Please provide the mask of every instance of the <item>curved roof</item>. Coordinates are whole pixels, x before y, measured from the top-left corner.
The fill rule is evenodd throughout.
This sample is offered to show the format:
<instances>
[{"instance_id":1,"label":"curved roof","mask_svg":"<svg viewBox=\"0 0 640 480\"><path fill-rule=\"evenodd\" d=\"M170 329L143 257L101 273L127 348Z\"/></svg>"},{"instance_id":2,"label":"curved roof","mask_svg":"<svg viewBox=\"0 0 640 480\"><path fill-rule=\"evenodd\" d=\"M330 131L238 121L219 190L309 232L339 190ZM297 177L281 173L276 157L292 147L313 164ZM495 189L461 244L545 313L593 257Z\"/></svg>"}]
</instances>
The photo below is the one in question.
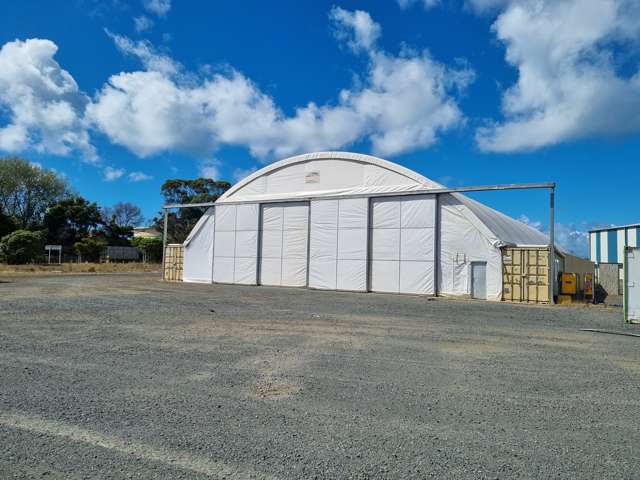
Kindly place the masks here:
<instances>
[{"instance_id":1,"label":"curved roof","mask_svg":"<svg viewBox=\"0 0 640 480\"><path fill-rule=\"evenodd\" d=\"M289 198L293 195L306 196L328 196L332 194L384 192L395 186L408 190L412 188L443 188L441 185L413 171L395 163L373 156L349 152L328 152L311 153L294 156L273 163L255 172L236 184L218 199L218 203L241 199L272 199L281 196ZM270 179L274 185L259 185L263 188L255 188L261 179ZM335 172L338 166L339 161L343 171ZM357 165L360 167L346 168L348 164ZM332 177L324 182L324 175ZM285 169L293 174L284 174ZM306 165L305 169L299 167ZM320 165L321 162L328 165ZM297 171L292 171L297 167Z\"/></svg>"},{"instance_id":2,"label":"curved roof","mask_svg":"<svg viewBox=\"0 0 640 480\"><path fill-rule=\"evenodd\" d=\"M290 157L264 167L237 183L218 199L217 204L240 202L252 202L331 197L347 195L359 195L374 196L381 193L399 193L430 189L440 189L446 187L398 164L374 156L348 152L317 152ZM549 244L546 235L508 216L459 193L452 193L450 197L458 200L450 205L460 209L464 216L496 246L505 245L544 245Z\"/></svg>"}]
</instances>

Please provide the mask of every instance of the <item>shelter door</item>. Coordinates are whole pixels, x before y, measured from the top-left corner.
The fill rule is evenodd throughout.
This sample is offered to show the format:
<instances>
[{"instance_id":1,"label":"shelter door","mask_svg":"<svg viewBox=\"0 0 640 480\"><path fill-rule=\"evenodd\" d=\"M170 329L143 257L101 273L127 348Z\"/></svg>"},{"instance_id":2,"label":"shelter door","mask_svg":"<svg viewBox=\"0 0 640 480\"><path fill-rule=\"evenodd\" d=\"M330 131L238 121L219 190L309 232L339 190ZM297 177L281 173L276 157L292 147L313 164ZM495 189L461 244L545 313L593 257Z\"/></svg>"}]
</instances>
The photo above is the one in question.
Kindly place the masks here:
<instances>
[{"instance_id":1,"label":"shelter door","mask_svg":"<svg viewBox=\"0 0 640 480\"><path fill-rule=\"evenodd\" d=\"M486 300L487 296L486 291L486 262L472 262L471 266L472 288L472 298Z\"/></svg>"},{"instance_id":2,"label":"shelter door","mask_svg":"<svg viewBox=\"0 0 640 480\"><path fill-rule=\"evenodd\" d=\"M262 206L260 229L261 240L259 281L260 285L283 286L306 286L307 282L308 234L309 206L308 202L289 202L291 203L267 204Z\"/></svg>"},{"instance_id":3,"label":"shelter door","mask_svg":"<svg viewBox=\"0 0 640 480\"><path fill-rule=\"evenodd\" d=\"M370 290L380 292L430 294L434 294L434 256L435 195L412 195L407 196L376 198L371 200L370 247Z\"/></svg>"}]
</instances>

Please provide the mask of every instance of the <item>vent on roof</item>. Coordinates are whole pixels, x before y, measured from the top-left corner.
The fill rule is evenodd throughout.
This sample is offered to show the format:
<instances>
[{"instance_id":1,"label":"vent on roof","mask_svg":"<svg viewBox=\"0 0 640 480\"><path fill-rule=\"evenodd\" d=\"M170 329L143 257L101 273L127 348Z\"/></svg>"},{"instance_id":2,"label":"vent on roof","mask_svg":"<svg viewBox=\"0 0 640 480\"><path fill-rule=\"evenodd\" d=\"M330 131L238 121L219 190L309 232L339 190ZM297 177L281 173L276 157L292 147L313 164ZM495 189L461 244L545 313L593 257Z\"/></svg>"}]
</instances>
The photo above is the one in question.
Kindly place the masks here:
<instances>
[{"instance_id":1,"label":"vent on roof","mask_svg":"<svg viewBox=\"0 0 640 480\"><path fill-rule=\"evenodd\" d=\"M318 171L312 171L305 174L305 183L308 184L315 183L319 183L320 181L320 175Z\"/></svg>"}]
</instances>

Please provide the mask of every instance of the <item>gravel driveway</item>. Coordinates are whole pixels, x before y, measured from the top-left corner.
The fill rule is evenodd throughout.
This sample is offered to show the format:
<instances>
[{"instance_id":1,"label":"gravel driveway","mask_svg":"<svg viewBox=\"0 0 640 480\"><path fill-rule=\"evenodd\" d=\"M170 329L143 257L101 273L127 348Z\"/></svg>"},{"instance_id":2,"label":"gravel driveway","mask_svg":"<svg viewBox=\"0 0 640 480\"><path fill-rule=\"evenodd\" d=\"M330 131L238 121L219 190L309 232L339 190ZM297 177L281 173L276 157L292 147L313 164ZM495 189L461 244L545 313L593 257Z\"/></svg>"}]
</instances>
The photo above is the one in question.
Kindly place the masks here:
<instances>
[{"instance_id":1,"label":"gravel driveway","mask_svg":"<svg viewBox=\"0 0 640 480\"><path fill-rule=\"evenodd\" d=\"M153 274L6 278L0 285L0 478L275 478L640 478L640 338L584 332L580 328L624 329L619 311L599 308L538 307L375 294L360 294L273 288L161 283ZM625 327L638 334L640 328Z\"/></svg>"}]
</instances>

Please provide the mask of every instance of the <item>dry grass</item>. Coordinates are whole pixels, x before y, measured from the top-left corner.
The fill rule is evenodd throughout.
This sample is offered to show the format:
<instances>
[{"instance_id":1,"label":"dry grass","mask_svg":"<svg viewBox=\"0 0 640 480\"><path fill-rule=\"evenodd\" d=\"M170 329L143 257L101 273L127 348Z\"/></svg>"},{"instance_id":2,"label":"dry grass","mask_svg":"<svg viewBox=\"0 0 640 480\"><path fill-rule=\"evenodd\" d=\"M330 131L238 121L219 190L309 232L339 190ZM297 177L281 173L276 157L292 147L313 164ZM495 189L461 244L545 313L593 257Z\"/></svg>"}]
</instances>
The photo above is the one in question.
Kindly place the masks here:
<instances>
[{"instance_id":1,"label":"dry grass","mask_svg":"<svg viewBox=\"0 0 640 480\"><path fill-rule=\"evenodd\" d=\"M61 274L74 273L129 273L152 272L160 272L162 266L157 263L136 263L130 262L128 263L69 263L46 265L12 265L0 264L0 274L21 275Z\"/></svg>"}]
</instances>

